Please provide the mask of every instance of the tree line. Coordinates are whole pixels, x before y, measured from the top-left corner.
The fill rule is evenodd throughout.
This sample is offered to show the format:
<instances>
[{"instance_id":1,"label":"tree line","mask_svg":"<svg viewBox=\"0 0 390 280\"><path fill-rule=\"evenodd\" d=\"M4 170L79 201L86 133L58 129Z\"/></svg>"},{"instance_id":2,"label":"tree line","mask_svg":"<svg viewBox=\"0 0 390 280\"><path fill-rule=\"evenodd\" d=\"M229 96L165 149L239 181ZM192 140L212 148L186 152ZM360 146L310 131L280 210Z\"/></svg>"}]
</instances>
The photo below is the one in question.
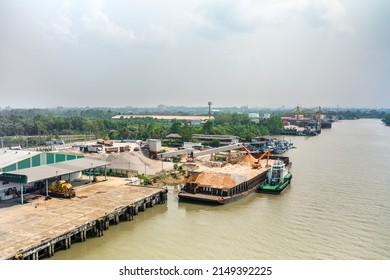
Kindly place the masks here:
<instances>
[{"instance_id":1,"label":"tree line","mask_svg":"<svg viewBox=\"0 0 390 280\"><path fill-rule=\"evenodd\" d=\"M252 122L247 114L231 113L215 113L214 120L210 120L203 124L197 126L185 121L174 120L170 121L151 118L137 117L113 119L112 117L116 113L109 110L91 109L74 111L58 110L57 111L41 109L17 109L13 110L0 110L0 136L41 136L45 135L51 138L57 138L61 135L92 134L97 138L108 139L137 139L144 140L152 138L159 139L163 139L167 134L174 133L181 135L183 140L187 141L191 140L193 134L212 134L235 135L247 141L254 137L278 133L282 129L283 123L280 117L275 116L268 119L264 119L257 123Z\"/></svg>"},{"instance_id":2,"label":"tree line","mask_svg":"<svg viewBox=\"0 0 390 280\"><path fill-rule=\"evenodd\" d=\"M43 141L53 139L59 139L60 135L92 135L97 138L108 139L137 139L142 140L151 139L164 139L167 135L172 133L179 134L183 141L191 141L193 134L228 135L236 135L246 142L255 137L278 134L283 129L283 121L279 116L275 115L267 119L260 119L257 124L251 120L247 114L226 112L214 112L214 118L201 125L191 125L189 121L170 120L172 121L140 117L112 119L117 114L116 110L96 108L72 108L68 109L59 107L54 109L6 109L0 110L0 137L11 136L15 139L28 136L38 136ZM343 119L374 118L380 118L386 125L390 125L390 115L389 111L366 110L340 110L337 115ZM38 145L36 140L26 140Z\"/></svg>"},{"instance_id":3,"label":"tree line","mask_svg":"<svg viewBox=\"0 0 390 280\"><path fill-rule=\"evenodd\" d=\"M390 114L386 114L383 118L382 121L388 126L390 126Z\"/></svg>"}]
</instances>

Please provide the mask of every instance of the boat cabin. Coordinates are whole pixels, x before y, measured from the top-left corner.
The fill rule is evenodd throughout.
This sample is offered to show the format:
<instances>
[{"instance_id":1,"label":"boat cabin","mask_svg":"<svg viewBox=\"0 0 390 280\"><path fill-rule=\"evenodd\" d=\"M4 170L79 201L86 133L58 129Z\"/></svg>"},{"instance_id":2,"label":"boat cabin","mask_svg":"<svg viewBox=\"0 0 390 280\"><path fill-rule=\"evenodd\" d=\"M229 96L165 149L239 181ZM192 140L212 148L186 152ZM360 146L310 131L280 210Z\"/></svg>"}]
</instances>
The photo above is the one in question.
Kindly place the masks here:
<instances>
[{"instance_id":1,"label":"boat cabin","mask_svg":"<svg viewBox=\"0 0 390 280\"><path fill-rule=\"evenodd\" d=\"M288 172L283 161L279 160L277 160L268 172L268 184L272 185L276 185L284 182L284 179Z\"/></svg>"}]
</instances>

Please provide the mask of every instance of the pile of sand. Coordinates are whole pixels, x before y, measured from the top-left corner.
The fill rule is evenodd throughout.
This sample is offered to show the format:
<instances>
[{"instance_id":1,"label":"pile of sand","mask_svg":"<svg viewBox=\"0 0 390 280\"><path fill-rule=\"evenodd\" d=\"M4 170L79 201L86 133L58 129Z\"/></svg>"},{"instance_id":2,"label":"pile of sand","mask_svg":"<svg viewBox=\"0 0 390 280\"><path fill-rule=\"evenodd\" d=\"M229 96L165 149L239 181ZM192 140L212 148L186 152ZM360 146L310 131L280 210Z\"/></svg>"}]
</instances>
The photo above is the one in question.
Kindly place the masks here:
<instances>
[{"instance_id":1,"label":"pile of sand","mask_svg":"<svg viewBox=\"0 0 390 280\"><path fill-rule=\"evenodd\" d=\"M129 152L106 154L99 155L101 160L107 161L111 163L109 167L113 169L118 169L129 170L138 172L138 174L142 174L153 175L160 172L164 170L168 171L173 169L173 163L169 162L165 162L158 160L153 160L148 158L144 156L142 152L136 152L132 151L134 152Z\"/></svg>"},{"instance_id":2,"label":"pile of sand","mask_svg":"<svg viewBox=\"0 0 390 280\"><path fill-rule=\"evenodd\" d=\"M173 169L173 163L169 162L163 162L159 160L153 160L147 157L140 151L134 152L135 151L127 152L106 154L106 153L101 154L95 153L84 153L80 152L78 148L70 148L72 149L61 150L61 152L74 154L83 155L88 158L99 160L107 161L111 163L107 168L113 169L117 169L135 171L139 174L153 175L162 171L163 170L168 171Z\"/></svg>"},{"instance_id":3,"label":"pile of sand","mask_svg":"<svg viewBox=\"0 0 390 280\"><path fill-rule=\"evenodd\" d=\"M209 186L215 188L228 189L233 187L237 185L237 181L229 174L216 172L206 171L201 173L190 176L187 181L188 182L196 183L203 186Z\"/></svg>"},{"instance_id":4,"label":"pile of sand","mask_svg":"<svg viewBox=\"0 0 390 280\"><path fill-rule=\"evenodd\" d=\"M244 156L238 160L238 164L242 166L247 166L251 167L252 165L256 160L252 155L247 154L247 155Z\"/></svg>"},{"instance_id":5,"label":"pile of sand","mask_svg":"<svg viewBox=\"0 0 390 280\"><path fill-rule=\"evenodd\" d=\"M253 169L252 166L253 163L256 159L251 155L245 155L237 160L237 163L233 164L229 163L215 163L215 167L212 162L206 163L202 163L198 162L199 168L197 171L203 171L199 174L195 174L191 176L187 179L187 183L191 183L190 182L205 186L210 186L214 188L223 188L228 189L247 181L257 176L259 173L264 172L264 169Z\"/></svg>"}]
</instances>

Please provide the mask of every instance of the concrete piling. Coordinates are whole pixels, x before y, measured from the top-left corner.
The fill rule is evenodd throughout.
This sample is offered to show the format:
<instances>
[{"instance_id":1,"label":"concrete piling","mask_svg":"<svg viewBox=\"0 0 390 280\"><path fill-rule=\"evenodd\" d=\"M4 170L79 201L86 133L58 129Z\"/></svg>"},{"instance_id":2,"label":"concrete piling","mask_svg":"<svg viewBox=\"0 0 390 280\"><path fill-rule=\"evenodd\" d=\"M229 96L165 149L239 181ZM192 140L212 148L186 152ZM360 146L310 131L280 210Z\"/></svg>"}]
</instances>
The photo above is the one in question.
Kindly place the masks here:
<instances>
[{"instance_id":1,"label":"concrete piling","mask_svg":"<svg viewBox=\"0 0 390 280\"><path fill-rule=\"evenodd\" d=\"M150 208L157 204L165 204L167 196L165 189L149 188L144 188L145 195L140 197L136 200L131 201L123 206L119 206L114 204L111 212L106 211L103 216L98 216L88 215L93 219L81 221L78 215L71 221L63 221L71 225L67 231L65 226L58 227L63 230L63 232L51 230L52 235L43 237L36 244L23 248L18 248L14 254L6 256L0 249L0 259L12 259L17 260L28 259L35 260L52 257L57 251L71 248L72 243L79 242L84 242L90 238L94 238L103 236L105 230L109 230L110 225L117 225L121 222L126 221L132 221L139 211L146 211L146 208ZM77 204L71 206L75 209L84 208L83 200L76 200ZM55 225L47 224L47 228L54 228ZM75 226L73 225L75 221L80 222L80 224ZM137 187L139 191L143 187ZM122 196L121 192L118 196ZM68 203L67 199L64 203ZM14 244L17 244L17 239Z\"/></svg>"}]
</instances>

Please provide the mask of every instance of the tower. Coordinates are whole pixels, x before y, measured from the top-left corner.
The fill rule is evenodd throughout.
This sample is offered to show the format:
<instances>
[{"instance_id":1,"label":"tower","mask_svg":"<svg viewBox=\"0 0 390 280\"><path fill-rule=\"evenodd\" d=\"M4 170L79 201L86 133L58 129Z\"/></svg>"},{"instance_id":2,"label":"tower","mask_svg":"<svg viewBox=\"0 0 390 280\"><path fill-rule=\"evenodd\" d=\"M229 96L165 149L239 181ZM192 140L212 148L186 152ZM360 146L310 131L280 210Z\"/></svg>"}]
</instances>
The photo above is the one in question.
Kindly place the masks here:
<instances>
[{"instance_id":1,"label":"tower","mask_svg":"<svg viewBox=\"0 0 390 280\"><path fill-rule=\"evenodd\" d=\"M208 102L209 110L209 121L211 117L211 108L212 102L210 101Z\"/></svg>"}]
</instances>

